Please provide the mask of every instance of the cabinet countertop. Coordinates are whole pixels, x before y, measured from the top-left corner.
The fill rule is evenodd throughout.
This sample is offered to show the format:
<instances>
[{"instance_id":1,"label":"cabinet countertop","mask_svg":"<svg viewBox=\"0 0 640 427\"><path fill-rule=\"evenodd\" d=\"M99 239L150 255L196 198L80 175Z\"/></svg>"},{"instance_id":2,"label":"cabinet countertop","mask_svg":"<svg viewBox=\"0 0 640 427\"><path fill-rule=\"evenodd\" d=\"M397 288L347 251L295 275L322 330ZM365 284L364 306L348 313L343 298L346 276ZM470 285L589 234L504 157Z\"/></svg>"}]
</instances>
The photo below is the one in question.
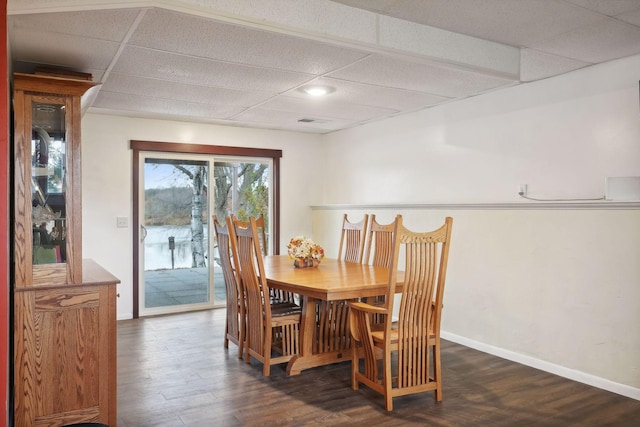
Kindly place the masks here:
<instances>
[{"instance_id":1,"label":"cabinet countertop","mask_svg":"<svg viewBox=\"0 0 640 427\"><path fill-rule=\"evenodd\" d=\"M19 287L14 287L14 291L30 291L35 290L60 288L74 286L87 286L110 285L115 285L120 283L120 280L92 259L83 259L82 264L82 283L74 283L51 285L43 285Z\"/></svg>"}]
</instances>

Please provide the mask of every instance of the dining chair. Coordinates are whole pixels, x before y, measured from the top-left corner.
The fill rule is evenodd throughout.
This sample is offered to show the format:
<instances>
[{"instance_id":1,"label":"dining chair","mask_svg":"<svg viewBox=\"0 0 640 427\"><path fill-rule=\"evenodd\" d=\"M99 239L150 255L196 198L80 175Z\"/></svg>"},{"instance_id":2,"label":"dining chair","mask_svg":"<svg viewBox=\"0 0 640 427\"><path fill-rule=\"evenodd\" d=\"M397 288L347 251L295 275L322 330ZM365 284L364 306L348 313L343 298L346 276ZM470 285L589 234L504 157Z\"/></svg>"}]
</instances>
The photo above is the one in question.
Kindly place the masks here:
<instances>
[{"instance_id":1,"label":"dining chair","mask_svg":"<svg viewBox=\"0 0 640 427\"><path fill-rule=\"evenodd\" d=\"M242 227L243 223L232 217L232 224L237 240L231 244L235 247L239 262L241 276L246 298L247 329L245 361L249 363L252 356L263 364L263 376L269 376L271 365L287 362L299 352L299 334L301 311L300 306L285 304L270 304L270 294L263 263L263 255L260 247L256 219L251 216L248 227ZM281 355L272 355L273 350Z\"/></svg>"},{"instance_id":2,"label":"dining chair","mask_svg":"<svg viewBox=\"0 0 640 427\"><path fill-rule=\"evenodd\" d=\"M344 214L339 247L338 258L348 262L353 262L362 263L364 252L364 248L369 215L365 214L363 219L359 222L355 223L348 221L348 214Z\"/></svg>"},{"instance_id":3,"label":"dining chair","mask_svg":"<svg viewBox=\"0 0 640 427\"><path fill-rule=\"evenodd\" d=\"M295 304L299 301L299 297L293 293L280 290L274 288L270 288L270 297L272 303ZM256 218L256 223L258 230L258 235L260 243L260 247L264 256L268 256L268 244L266 236L265 218L263 213L260 216ZM250 225L248 221L240 221L232 214L232 218L237 221L240 227L246 228Z\"/></svg>"},{"instance_id":4,"label":"dining chair","mask_svg":"<svg viewBox=\"0 0 640 427\"><path fill-rule=\"evenodd\" d=\"M442 401L442 382L440 352L440 324L453 218L447 217L443 226L433 231L420 233L411 231L404 227L400 216L395 225L394 247L389 275L389 288L384 308L361 302L350 302L350 331L352 335L352 389L357 390L361 382L385 397L385 410L393 411L393 397L434 390L435 401ZM392 316L398 269L398 259L401 247L404 249L405 261L404 275L397 323L392 322ZM384 327L380 330L372 330L370 318L372 314L385 314ZM378 366L378 356L382 353L382 366ZM361 357L363 361L363 371L359 370Z\"/></svg>"},{"instance_id":5,"label":"dining chair","mask_svg":"<svg viewBox=\"0 0 640 427\"><path fill-rule=\"evenodd\" d=\"M226 218L224 225L219 222L218 218L214 214L213 219L214 228L218 247L219 260L223 273L226 291L226 304L227 310L226 315L224 341L224 347L228 348L229 340L238 346L238 357L243 358L246 326L245 299L241 279L239 275L238 257L232 255L232 242L235 237L234 231L229 217Z\"/></svg>"},{"instance_id":6,"label":"dining chair","mask_svg":"<svg viewBox=\"0 0 640 427\"><path fill-rule=\"evenodd\" d=\"M390 224L381 224L377 222L375 214L371 214L371 218L367 233L367 239L364 259L363 262L368 265L371 260L371 265L381 267L390 268L392 260L394 247L393 242L394 232L396 224L401 215L398 215ZM365 301L370 304L380 306L384 306L386 299L386 295L382 295L374 297L368 297ZM371 320L372 324L381 325L384 323L384 316L376 314L372 316Z\"/></svg>"}]
</instances>

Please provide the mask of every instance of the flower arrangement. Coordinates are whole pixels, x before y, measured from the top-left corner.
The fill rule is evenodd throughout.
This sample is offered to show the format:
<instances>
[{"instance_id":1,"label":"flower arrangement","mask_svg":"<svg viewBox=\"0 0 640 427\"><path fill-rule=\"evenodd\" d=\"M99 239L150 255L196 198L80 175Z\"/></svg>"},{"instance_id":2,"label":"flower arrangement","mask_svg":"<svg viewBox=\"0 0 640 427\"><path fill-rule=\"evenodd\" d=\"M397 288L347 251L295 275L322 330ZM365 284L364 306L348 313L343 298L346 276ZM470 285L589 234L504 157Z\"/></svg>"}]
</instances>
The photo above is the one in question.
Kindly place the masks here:
<instances>
[{"instance_id":1,"label":"flower arrangement","mask_svg":"<svg viewBox=\"0 0 640 427\"><path fill-rule=\"evenodd\" d=\"M287 247L289 257L294 260L294 266L301 268L302 267L316 267L324 257L324 249L312 240L303 236L299 236L291 239Z\"/></svg>"}]
</instances>

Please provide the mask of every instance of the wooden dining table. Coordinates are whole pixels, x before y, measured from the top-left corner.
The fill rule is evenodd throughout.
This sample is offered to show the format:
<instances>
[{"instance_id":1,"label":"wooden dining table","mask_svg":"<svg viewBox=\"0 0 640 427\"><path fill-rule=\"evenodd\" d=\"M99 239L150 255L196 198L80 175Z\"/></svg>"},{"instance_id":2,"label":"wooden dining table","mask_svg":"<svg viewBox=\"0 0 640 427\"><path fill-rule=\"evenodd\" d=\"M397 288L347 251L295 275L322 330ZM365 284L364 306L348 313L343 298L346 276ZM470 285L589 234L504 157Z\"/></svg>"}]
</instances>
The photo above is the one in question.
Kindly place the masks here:
<instances>
[{"instance_id":1,"label":"wooden dining table","mask_svg":"<svg viewBox=\"0 0 640 427\"><path fill-rule=\"evenodd\" d=\"M386 295L388 291L389 269L382 267L376 267L369 265L324 258L318 267L294 268L293 262L287 255L264 256L265 275L269 286L278 289L300 295L302 304L302 314L300 332L300 352L289 361L286 372L290 375L296 375L305 369L334 363L350 359L351 339L348 326L348 301L373 296ZM398 282L402 280L403 273L399 271Z\"/></svg>"}]
</instances>

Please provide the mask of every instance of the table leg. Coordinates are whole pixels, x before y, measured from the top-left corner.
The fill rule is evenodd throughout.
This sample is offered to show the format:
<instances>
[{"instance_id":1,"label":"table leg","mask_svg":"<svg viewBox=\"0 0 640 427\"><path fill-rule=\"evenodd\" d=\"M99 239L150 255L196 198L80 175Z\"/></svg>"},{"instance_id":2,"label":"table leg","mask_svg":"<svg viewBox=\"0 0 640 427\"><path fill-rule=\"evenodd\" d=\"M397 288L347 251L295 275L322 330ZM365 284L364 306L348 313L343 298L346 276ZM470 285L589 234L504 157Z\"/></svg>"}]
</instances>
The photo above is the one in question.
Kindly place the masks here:
<instances>
[{"instance_id":1,"label":"table leg","mask_svg":"<svg viewBox=\"0 0 640 427\"><path fill-rule=\"evenodd\" d=\"M303 296L303 301L300 334L300 349L299 354L293 357L288 363L287 370L288 375L298 375L302 370L315 367L343 361L350 360L350 338L347 323L347 309L345 301L321 301L314 298Z\"/></svg>"},{"instance_id":2,"label":"table leg","mask_svg":"<svg viewBox=\"0 0 640 427\"><path fill-rule=\"evenodd\" d=\"M302 369L299 365L301 365L301 361L306 357L310 357L313 353L313 339L316 321L315 318L315 311L316 299L302 295L302 309L300 331L300 345L299 354L295 356L288 362L287 371L288 375L299 375Z\"/></svg>"}]
</instances>

